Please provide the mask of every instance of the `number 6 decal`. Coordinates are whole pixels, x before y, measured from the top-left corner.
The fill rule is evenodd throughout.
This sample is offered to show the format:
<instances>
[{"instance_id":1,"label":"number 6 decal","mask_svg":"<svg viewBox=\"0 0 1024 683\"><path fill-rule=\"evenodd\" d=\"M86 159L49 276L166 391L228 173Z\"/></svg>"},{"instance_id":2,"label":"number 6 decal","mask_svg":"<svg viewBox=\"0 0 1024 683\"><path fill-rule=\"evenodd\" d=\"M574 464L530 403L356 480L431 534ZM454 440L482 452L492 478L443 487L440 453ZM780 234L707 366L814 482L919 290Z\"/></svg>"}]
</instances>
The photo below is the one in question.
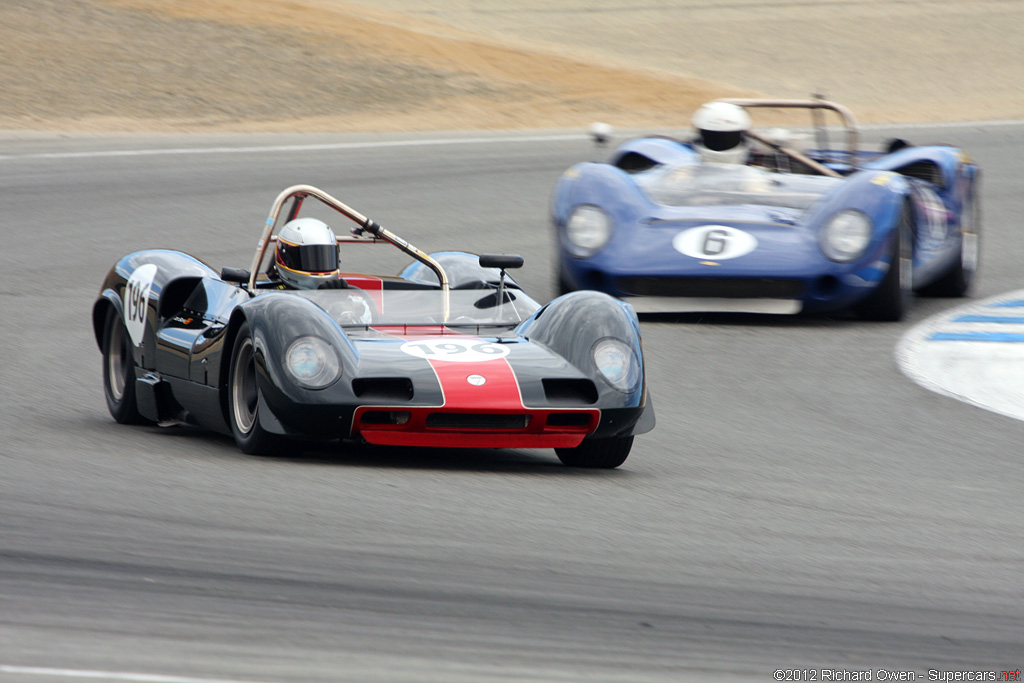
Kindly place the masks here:
<instances>
[{"instance_id":1,"label":"number 6 decal","mask_svg":"<svg viewBox=\"0 0 1024 683\"><path fill-rule=\"evenodd\" d=\"M725 260L739 257L748 254L757 248L757 239L751 234L732 227L720 225L706 225L679 232L673 240L673 247L679 252L687 256L702 260L712 259L717 260Z\"/></svg>"},{"instance_id":2,"label":"number 6 decal","mask_svg":"<svg viewBox=\"0 0 1024 683\"><path fill-rule=\"evenodd\" d=\"M704 254L708 256L715 256L723 253L726 249L728 245L728 233L720 229L713 229L706 232L702 249Z\"/></svg>"}]
</instances>

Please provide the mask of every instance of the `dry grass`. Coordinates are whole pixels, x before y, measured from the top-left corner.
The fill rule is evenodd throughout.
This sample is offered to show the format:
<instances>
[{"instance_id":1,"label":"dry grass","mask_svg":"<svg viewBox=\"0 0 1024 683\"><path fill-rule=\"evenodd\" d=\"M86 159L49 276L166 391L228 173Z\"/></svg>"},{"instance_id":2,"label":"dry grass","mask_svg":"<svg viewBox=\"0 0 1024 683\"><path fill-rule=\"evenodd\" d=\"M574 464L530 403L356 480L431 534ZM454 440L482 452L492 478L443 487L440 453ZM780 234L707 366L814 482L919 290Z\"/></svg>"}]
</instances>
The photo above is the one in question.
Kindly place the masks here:
<instances>
[{"instance_id":1,"label":"dry grass","mask_svg":"<svg viewBox=\"0 0 1024 683\"><path fill-rule=\"evenodd\" d=\"M539 128L578 128L598 118L619 125L678 125L698 104L714 97L751 94L721 85L638 70L603 67L563 56L520 49L449 29L443 36L427 28L396 26L372 11L332 4L330 9L312 7L309 2L182 0L8 0L0 5L0 90L0 128L111 131L395 131Z\"/></svg>"}]
</instances>

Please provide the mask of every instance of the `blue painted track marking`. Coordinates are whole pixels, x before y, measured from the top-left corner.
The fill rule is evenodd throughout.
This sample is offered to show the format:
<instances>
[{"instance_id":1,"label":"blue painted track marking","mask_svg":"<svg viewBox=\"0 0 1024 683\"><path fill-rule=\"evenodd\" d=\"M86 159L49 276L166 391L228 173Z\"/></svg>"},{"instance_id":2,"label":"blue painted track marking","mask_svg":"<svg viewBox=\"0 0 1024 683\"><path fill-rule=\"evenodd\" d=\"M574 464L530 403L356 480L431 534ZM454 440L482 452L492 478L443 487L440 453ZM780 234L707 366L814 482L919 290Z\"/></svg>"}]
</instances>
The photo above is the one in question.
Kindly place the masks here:
<instances>
[{"instance_id":1,"label":"blue painted track marking","mask_svg":"<svg viewBox=\"0 0 1024 683\"><path fill-rule=\"evenodd\" d=\"M1011 317L979 315L965 315L953 319L953 322L962 323L988 323L1011 324L1024 324L1024 317Z\"/></svg>"},{"instance_id":2,"label":"blue painted track marking","mask_svg":"<svg viewBox=\"0 0 1024 683\"><path fill-rule=\"evenodd\" d=\"M1024 317L1007 315L994 315L981 313L961 315L948 318L949 327L954 327L958 329L941 329L927 336L927 341L958 342L1019 343L1024 343L1024 333L1017 333L1002 331L995 331L984 329L986 325L1002 326L1007 325L1024 325ZM1024 301L1007 301L987 305L988 309L1007 308L1013 308L1019 305L1024 305Z\"/></svg>"},{"instance_id":3,"label":"blue painted track marking","mask_svg":"<svg viewBox=\"0 0 1024 683\"><path fill-rule=\"evenodd\" d=\"M898 365L905 374L922 387L993 412L1024 420L1024 314L1024 291L1014 291L980 301L971 301L931 317L907 331L897 346L895 354Z\"/></svg>"},{"instance_id":4,"label":"blue painted track marking","mask_svg":"<svg viewBox=\"0 0 1024 683\"><path fill-rule=\"evenodd\" d=\"M928 339L931 341L953 341L1019 343L1024 342L1024 334L996 333L972 332L941 332L931 335Z\"/></svg>"}]
</instances>

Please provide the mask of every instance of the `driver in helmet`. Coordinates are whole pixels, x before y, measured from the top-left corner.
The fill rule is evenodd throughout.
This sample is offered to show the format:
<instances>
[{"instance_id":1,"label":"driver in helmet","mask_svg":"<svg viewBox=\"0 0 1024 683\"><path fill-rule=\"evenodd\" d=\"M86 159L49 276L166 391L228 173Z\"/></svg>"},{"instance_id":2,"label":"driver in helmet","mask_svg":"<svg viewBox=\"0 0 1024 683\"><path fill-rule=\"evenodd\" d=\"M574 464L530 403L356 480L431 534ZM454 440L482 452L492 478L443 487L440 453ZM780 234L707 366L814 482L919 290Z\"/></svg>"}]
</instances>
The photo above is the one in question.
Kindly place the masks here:
<instances>
[{"instance_id":1,"label":"driver in helmet","mask_svg":"<svg viewBox=\"0 0 1024 683\"><path fill-rule=\"evenodd\" d=\"M285 286L296 289L308 289L346 287L346 283L339 275L340 260L336 236L328 225L319 219L307 217L291 220L285 224L277 234L274 268L277 275Z\"/></svg>"},{"instance_id":2,"label":"driver in helmet","mask_svg":"<svg viewBox=\"0 0 1024 683\"><path fill-rule=\"evenodd\" d=\"M339 275L340 261L336 236L327 224L316 218L307 217L288 221L277 234L274 269L284 287L307 290L316 289L346 289L346 292L330 297L330 301L322 302L329 314L340 324L370 325L374 316L370 301L358 288L353 288Z\"/></svg>"},{"instance_id":3,"label":"driver in helmet","mask_svg":"<svg viewBox=\"0 0 1024 683\"><path fill-rule=\"evenodd\" d=\"M750 149L748 145L746 133L751 128L751 120L744 108L734 104L715 101L703 105L693 114L692 123L699 136L692 144L704 162L731 164L745 164L748 160Z\"/></svg>"}]
</instances>

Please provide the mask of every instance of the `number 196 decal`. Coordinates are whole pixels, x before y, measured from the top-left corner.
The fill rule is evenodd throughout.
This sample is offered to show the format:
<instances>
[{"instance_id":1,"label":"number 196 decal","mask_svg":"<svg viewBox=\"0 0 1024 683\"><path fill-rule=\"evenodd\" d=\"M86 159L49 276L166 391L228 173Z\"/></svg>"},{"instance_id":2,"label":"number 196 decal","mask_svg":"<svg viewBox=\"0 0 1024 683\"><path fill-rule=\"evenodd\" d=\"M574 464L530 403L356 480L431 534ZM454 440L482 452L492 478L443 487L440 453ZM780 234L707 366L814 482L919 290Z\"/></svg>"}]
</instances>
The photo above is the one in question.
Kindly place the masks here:
<instances>
[{"instance_id":1,"label":"number 196 decal","mask_svg":"<svg viewBox=\"0 0 1024 683\"><path fill-rule=\"evenodd\" d=\"M141 345L143 340L149 296L157 270L157 266L153 264L145 264L134 270L128 280L124 295L123 307L125 324L131 340L136 346Z\"/></svg>"},{"instance_id":2,"label":"number 196 decal","mask_svg":"<svg viewBox=\"0 0 1024 683\"><path fill-rule=\"evenodd\" d=\"M720 225L705 225L679 232L673 240L673 247L684 255L703 260L725 260L739 257L749 253L756 249L758 242L753 235L732 227Z\"/></svg>"},{"instance_id":3,"label":"number 196 decal","mask_svg":"<svg viewBox=\"0 0 1024 683\"><path fill-rule=\"evenodd\" d=\"M458 362L477 362L500 359L508 355L508 348L503 345L475 339L450 338L452 339L433 339L408 341L401 346L401 351L410 355L430 360Z\"/></svg>"}]
</instances>

